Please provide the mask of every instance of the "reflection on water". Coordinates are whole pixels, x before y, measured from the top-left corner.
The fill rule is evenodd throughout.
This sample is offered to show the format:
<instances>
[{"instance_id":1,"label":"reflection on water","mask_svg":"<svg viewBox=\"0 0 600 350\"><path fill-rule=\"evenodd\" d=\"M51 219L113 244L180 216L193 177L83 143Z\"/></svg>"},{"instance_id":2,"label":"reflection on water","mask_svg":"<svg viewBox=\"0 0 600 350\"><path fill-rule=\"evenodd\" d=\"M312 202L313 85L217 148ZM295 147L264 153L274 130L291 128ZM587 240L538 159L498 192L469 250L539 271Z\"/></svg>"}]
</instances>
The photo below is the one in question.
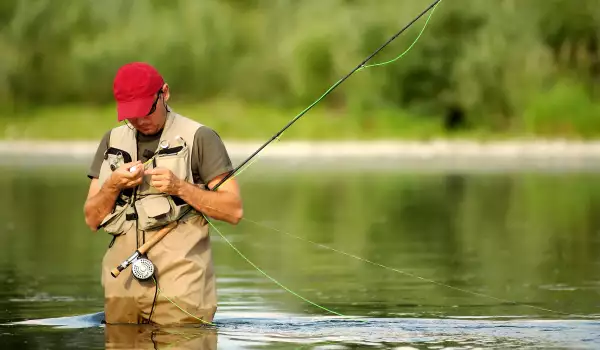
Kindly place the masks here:
<instances>
[{"instance_id":1,"label":"reflection on water","mask_svg":"<svg viewBox=\"0 0 600 350\"><path fill-rule=\"evenodd\" d=\"M237 348L294 348L316 345L410 346L430 348L484 346L590 347L600 344L599 322L600 262L600 173L487 173L483 174L395 172L388 163L383 171L346 167L343 172L296 168L278 169L261 168L258 164L240 176L247 220L234 227L221 223L214 223L230 242L265 272L296 293L324 307L359 320L330 318L331 314L305 302L273 283L239 256L214 229L212 233L220 306L216 316L217 330L189 328L172 330L137 327L104 328L94 314L102 309L102 292L99 281L100 260L110 240L104 232L92 233L83 224L82 205L88 190L84 167L27 169L7 166L0 171L0 248L0 323L78 315L85 316L54 320L62 327L0 326L0 342L11 348ZM393 271L316 245L321 244L397 270Z\"/></svg>"},{"instance_id":2,"label":"reflection on water","mask_svg":"<svg viewBox=\"0 0 600 350\"><path fill-rule=\"evenodd\" d=\"M107 325L105 331L105 349L157 349L161 348L178 349L182 350L187 349L199 349L206 350L217 349L217 334L215 329L209 330L194 328L187 328L181 327L169 329L170 328L158 328L138 326L116 325Z\"/></svg>"}]
</instances>

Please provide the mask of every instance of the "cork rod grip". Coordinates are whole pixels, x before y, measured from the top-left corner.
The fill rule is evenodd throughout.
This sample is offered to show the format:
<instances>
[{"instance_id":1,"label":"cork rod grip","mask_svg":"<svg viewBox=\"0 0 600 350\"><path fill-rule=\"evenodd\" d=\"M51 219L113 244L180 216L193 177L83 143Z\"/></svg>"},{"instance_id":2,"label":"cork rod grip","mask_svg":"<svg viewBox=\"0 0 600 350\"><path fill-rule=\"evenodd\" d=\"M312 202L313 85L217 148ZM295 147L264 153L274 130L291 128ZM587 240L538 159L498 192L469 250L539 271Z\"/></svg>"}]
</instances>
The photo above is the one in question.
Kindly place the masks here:
<instances>
[{"instance_id":1,"label":"cork rod grip","mask_svg":"<svg viewBox=\"0 0 600 350\"><path fill-rule=\"evenodd\" d=\"M159 231L149 240L141 246L140 246L138 250L142 255L146 253L149 249L157 243L172 230L177 226L177 223L171 223Z\"/></svg>"}]
</instances>

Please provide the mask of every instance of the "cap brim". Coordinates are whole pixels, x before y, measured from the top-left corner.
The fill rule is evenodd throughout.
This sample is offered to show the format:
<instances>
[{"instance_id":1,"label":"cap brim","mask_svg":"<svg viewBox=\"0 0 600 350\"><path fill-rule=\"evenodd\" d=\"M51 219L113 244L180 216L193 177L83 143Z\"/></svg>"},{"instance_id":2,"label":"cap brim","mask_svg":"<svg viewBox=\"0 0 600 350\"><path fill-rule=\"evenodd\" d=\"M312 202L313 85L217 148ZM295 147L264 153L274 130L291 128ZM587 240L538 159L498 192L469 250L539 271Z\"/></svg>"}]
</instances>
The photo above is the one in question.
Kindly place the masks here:
<instances>
[{"instance_id":1,"label":"cap brim","mask_svg":"<svg viewBox=\"0 0 600 350\"><path fill-rule=\"evenodd\" d=\"M155 96L151 96L147 98L141 98L133 101L127 102L123 102L117 103L117 107L118 121L122 121L128 119L143 117L147 115L150 111L155 99Z\"/></svg>"}]
</instances>

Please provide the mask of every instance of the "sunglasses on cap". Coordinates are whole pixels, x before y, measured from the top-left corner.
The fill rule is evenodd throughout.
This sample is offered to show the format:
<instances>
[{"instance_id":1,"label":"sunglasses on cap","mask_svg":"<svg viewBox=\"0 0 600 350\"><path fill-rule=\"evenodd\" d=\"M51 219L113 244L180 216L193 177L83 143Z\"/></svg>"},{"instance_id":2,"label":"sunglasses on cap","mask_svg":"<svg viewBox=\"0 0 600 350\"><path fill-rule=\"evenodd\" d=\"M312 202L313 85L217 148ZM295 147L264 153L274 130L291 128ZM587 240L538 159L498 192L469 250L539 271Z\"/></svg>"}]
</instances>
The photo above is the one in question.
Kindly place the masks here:
<instances>
[{"instance_id":1,"label":"sunglasses on cap","mask_svg":"<svg viewBox=\"0 0 600 350\"><path fill-rule=\"evenodd\" d=\"M157 96L152 105L150 111L145 115L148 116L155 112L157 107L157 104L161 94L163 93L163 91L162 87L158 90L157 95Z\"/></svg>"},{"instance_id":2,"label":"sunglasses on cap","mask_svg":"<svg viewBox=\"0 0 600 350\"><path fill-rule=\"evenodd\" d=\"M162 87L157 91L157 95L152 105L150 111L143 117L147 117L154 113L156 110L158 102L163 91ZM129 120L125 119L124 121L127 126L132 129L134 129L133 125L131 124Z\"/></svg>"}]
</instances>

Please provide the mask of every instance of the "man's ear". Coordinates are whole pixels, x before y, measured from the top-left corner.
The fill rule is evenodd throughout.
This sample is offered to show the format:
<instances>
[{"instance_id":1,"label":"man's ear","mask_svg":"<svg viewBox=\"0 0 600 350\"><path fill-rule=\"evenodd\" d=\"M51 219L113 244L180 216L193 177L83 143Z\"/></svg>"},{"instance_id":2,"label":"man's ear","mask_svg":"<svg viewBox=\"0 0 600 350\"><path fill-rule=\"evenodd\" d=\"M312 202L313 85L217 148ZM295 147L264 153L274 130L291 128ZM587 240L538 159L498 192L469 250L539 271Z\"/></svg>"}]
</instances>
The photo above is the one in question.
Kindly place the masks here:
<instances>
[{"instance_id":1,"label":"man's ear","mask_svg":"<svg viewBox=\"0 0 600 350\"><path fill-rule=\"evenodd\" d=\"M169 99L170 98L170 94L169 87L167 83L165 83L162 89L163 93L162 93L164 101L167 102Z\"/></svg>"}]
</instances>

